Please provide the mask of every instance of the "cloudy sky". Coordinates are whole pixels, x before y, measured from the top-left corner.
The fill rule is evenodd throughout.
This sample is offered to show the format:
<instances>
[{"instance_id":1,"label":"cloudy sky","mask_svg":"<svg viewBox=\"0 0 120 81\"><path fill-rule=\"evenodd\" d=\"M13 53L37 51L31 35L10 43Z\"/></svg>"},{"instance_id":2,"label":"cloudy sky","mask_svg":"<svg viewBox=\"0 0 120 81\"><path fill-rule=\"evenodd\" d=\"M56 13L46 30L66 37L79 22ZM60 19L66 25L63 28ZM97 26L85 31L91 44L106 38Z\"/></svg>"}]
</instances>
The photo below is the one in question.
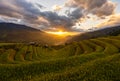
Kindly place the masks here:
<instances>
[{"instance_id":1,"label":"cloudy sky","mask_svg":"<svg viewBox=\"0 0 120 81\"><path fill-rule=\"evenodd\" d=\"M104 27L120 25L120 0L0 0L0 22L10 22L14 23L23 24L36 28L47 31L56 31L60 29L67 31L79 31L82 29L86 30L94 27L101 28L99 27Z\"/></svg>"}]
</instances>

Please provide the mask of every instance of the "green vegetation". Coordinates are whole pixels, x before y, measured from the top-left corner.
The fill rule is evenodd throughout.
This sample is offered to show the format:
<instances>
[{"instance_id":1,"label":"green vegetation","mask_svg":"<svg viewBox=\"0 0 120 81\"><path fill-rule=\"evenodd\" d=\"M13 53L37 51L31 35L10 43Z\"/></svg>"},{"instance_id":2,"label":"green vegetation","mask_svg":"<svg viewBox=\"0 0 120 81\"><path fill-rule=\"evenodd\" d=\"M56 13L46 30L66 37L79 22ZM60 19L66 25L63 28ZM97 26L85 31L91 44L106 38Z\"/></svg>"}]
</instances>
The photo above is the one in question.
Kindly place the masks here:
<instances>
[{"instance_id":1,"label":"green vegetation","mask_svg":"<svg viewBox=\"0 0 120 81\"><path fill-rule=\"evenodd\" d=\"M85 40L78 42L74 42L69 44L57 46L45 46L36 44L10 43L0 43L0 81L120 81L120 36L110 36L108 37L104 37L93 39Z\"/></svg>"}]
</instances>

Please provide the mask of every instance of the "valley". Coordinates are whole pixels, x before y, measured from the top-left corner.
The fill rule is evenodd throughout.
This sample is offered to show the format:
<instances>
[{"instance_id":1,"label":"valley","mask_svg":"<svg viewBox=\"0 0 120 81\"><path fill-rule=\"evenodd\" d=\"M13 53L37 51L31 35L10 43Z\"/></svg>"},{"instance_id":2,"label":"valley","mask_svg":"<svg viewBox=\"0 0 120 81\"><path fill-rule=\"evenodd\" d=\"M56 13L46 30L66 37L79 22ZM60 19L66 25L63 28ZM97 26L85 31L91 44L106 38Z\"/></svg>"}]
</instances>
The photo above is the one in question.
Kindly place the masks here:
<instances>
[{"instance_id":1,"label":"valley","mask_svg":"<svg viewBox=\"0 0 120 81\"><path fill-rule=\"evenodd\" d=\"M0 0L0 81L120 81L120 0Z\"/></svg>"},{"instance_id":2,"label":"valley","mask_svg":"<svg viewBox=\"0 0 120 81\"><path fill-rule=\"evenodd\" d=\"M119 75L120 75L120 71L118 67L120 67L120 59L119 61L120 55L120 36L118 35L119 36L114 36L102 37L93 39L85 40L78 42L73 42L65 45L51 46L47 46L36 44L15 43L1 43L0 46L0 80L3 81L51 81L99 81L118 81L120 80Z\"/></svg>"}]
</instances>

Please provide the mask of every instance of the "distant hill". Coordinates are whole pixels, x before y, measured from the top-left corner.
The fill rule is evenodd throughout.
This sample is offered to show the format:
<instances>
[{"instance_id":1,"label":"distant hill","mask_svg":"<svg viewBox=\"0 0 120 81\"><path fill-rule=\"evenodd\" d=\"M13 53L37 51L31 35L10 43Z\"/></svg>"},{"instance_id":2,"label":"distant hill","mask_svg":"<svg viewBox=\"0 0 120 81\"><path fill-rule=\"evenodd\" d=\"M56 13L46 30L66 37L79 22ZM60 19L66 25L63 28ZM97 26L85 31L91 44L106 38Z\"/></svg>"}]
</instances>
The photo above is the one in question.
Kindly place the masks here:
<instances>
[{"instance_id":1,"label":"distant hill","mask_svg":"<svg viewBox=\"0 0 120 81\"><path fill-rule=\"evenodd\" d=\"M120 34L120 26L115 26L117 27L110 27L104 28L97 30L83 33L73 37L70 37L67 41L67 42L80 41L82 40L95 38L100 37L112 36L116 36L116 35Z\"/></svg>"},{"instance_id":2,"label":"distant hill","mask_svg":"<svg viewBox=\"0 0 120 81\"><path fill-rule=\"evenodd\" d=\"M12 31L39 31L41 30L34 29L34 28L23 25L10 23L0 23L0 29L1 33L3 31L9 31L7 32Z\"/></svg>"},{"instance_id":3,"label":"distant hill","mask_svg":"<svg viewBox=\"0 0 120 81\"><path fill-rule=\"evenodd\" d=\"M57 36L54 36L46 33L40 30L32 28L33 27L29 27L24 25L15 24L11 23L0 23L0 42L28 42L26 43L31 42L36 42L44 44L52 44L56 42L62 41L62 39L56 39Z\"/></svg>"}]
</instances>

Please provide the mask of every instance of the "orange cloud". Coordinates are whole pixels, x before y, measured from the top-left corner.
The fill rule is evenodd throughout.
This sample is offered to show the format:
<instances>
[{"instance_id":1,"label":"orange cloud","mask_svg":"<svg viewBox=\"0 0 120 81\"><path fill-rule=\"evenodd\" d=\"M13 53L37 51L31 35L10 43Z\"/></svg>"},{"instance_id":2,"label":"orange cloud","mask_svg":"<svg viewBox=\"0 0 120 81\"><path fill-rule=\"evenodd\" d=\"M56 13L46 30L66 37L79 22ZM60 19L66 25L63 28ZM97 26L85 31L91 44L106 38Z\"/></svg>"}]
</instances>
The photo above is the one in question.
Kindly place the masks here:
<instances>
[{"instance_id":1,"label":"orange cloud","mask_svg":"<svg viewBox=\"0 0 120 81\"><path fill-rule=\"evenodd\" d=\"M118 26L120 25L120 14L116 14L116 15L109 16L111 17L106 21L98 25L98 27L105 27Z\"/></svg>"}]
</instances>

